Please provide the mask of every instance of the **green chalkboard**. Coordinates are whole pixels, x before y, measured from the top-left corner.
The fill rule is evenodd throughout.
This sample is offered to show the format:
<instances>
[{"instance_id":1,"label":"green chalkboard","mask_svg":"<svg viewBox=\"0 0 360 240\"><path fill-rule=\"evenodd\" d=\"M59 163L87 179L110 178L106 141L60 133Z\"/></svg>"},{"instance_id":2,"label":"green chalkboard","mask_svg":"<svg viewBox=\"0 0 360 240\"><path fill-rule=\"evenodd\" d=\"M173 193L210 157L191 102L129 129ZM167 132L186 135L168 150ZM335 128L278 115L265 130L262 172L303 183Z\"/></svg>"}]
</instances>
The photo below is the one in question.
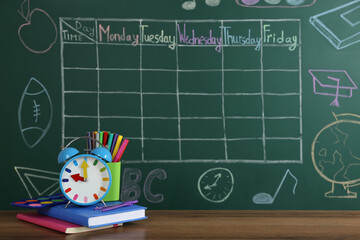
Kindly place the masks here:
<instances>
[{"instance_id":1,"label":"green chalkboard","mask_svg":"<svg viewBox=\"0 0 360 240\"><path fill-rule=\"evenodd\" d=\"M359 86L360 1L340 0L175 0L59 1L3 1L1 10L2 50L0 77L3 84L1 99L3 114L1 120L3 143L1 186L1 209L14 209L9 202L59 192L58 178L62 165L56 162L62 146L90 131L109 131L121 134L130 141L121 161L121 200L137 200L150 209L358 209L358 197L360 177L360 135ZM85 147L85 140L74 145L81 153Z\"/></svg>"}]
</instances>

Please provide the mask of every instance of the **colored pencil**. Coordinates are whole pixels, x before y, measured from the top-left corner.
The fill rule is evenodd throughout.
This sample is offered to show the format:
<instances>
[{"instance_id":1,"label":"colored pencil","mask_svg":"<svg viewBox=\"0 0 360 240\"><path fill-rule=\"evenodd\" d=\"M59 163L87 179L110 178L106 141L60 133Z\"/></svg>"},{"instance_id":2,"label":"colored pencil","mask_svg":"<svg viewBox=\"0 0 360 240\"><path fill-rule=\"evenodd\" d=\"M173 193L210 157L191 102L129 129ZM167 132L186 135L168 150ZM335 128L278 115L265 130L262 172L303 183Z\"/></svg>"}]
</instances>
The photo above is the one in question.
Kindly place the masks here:
<instances>
[{"instance_id":1,"label":"colored pencil","mask_svg":"<svg viewBox=\"0 0 360 240\"><path fill-rule=\"evenodd\" d=\"M108 133L106 130L103 135L103 143L105 147L107 145L108 137Z\"/></svg>"},{"instance_id":2,"label":"colored pencil","mask_svg":"<svg viewBox=\"0 0 360 240\"><path fill-rule=\"evenodd\" d=\"M113 162L118 162L120 161L123 154L127 146L129 141L128 139L124 139L123 143L121 144L120 148L115 157L113 160Z\"/></svg>"},{"instance_id":3,"label":"colored pencil","mask_svg":"<svg viewBox=\"0 0 360 240\"><path fill-rule=\"evenodd\" d=\"M116 143L114 147L114 149L112 153L112 159L114 160L117 153L119 149L120 145L121 142L123 137L122 135L118 135L118 137L116 141Z\"/></svg>"},{"instance_id":4,"label":"colored pencil","mask_svg":"<svg viewBox=\"0 0 360 240\"><path fill-rule=\"evenodd\" d=\"M115 133L114 134L113 139L110 152L111 152L111 155L113 153L117 140L117 139L119 135Z\"/></svg>"},{"instance_id":5,"label":"colored pencil","mask_svg":"<svg viewBox=\"0 0 360 240\"><path fill-rule=\"evenodd\" d=\"M100 131L99 134L99 140L102 145L103 143L103 131Z\"/></svg>"},{"instance_id":6,"label":"colored pencil","mask_svg":"<svg viewBox=\"0 0 360 240\"><path fill-rule=\"evenodd\" d=\"M111 152L111 148L114 134L113 133L109 133L108 142L107 143L109 152L110 150Z\"/></svg>"}]
</instances>

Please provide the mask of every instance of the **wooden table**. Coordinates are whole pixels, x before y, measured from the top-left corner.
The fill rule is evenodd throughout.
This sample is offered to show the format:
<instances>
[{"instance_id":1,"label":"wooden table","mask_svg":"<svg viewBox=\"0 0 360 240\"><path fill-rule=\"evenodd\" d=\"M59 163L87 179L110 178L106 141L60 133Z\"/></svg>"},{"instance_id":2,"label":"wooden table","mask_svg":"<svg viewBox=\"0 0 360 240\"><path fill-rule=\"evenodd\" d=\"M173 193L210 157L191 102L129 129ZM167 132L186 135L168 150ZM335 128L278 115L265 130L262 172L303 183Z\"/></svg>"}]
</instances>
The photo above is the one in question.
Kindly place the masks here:
<instances>
[{"instance_id":1,"label":"wooden table","mask_svg":"<svg viewBox=\"0 0 360 240\"><path fill-rule=\"evenodd\" d=\"M18 220L16 218L17 211L4 211L0 212L0 239L15 239L19 240L28 239L34 239L38 240L45 239L97 239L164 239L168 240L177 239L279 239L283 238L308 239L360 239L360 212L352 211L224 211L220 210L204 211L149 211L147 213L148 219L131 223L127 223L122 227L72 235L68 235Z\"/></svg>"}]
</instances>

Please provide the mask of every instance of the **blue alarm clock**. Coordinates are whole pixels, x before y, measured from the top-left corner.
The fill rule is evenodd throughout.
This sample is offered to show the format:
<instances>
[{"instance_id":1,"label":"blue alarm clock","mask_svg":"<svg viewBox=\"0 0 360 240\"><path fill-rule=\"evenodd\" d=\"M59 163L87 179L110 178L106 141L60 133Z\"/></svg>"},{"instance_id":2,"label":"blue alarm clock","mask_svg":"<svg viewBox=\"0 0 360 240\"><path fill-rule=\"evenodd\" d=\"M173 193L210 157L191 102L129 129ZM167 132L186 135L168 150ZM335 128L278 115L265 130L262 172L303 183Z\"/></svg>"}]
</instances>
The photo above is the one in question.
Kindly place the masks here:
<instances>
[{"instance_id":1,"label":"blue alarm clock","mask_svg":"<svg viewBox=\"0 0 360 240\"><path fill-rule=\"evenodd\" d=\"M91 139L98 142L102 145L100 142L95 139L88 137L80 137L71 141L58 155L58 163L66 162L60 173L59 181L61 190L65 197L71 202L78 205L91 205L101 201L109 191L111 184L112 178L110 170L106 163L112 161L112 156L108 149L104 147L98 147L94 149L88 154L79 154L79 152L76 148L68 147L71 143L79 139L86 138Z\"/></svg>"}]
</instances>

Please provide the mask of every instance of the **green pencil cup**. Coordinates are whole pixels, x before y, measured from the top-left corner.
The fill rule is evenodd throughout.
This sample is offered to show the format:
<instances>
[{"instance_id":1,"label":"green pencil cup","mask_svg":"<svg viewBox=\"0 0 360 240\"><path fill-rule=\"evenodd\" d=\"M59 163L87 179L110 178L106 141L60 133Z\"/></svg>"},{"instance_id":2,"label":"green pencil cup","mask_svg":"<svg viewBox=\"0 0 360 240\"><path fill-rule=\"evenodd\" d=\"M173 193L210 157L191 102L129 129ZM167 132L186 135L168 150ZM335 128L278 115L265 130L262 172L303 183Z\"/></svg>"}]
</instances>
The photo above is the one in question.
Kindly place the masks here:
<instances>
[{"instance_id":1,"label":"green pencil cup","mask_svg":"<svg viewBox=\"0 0 360 240\"><path fill-rule=\"evenodd\" d=\"M110 170L112 178L112 182L108 193L107 194L104 198L103 201L118 201L120 197L120 186L121 166L121 162L112 162L107 164Z\"/></svg>"}]
</instances>

